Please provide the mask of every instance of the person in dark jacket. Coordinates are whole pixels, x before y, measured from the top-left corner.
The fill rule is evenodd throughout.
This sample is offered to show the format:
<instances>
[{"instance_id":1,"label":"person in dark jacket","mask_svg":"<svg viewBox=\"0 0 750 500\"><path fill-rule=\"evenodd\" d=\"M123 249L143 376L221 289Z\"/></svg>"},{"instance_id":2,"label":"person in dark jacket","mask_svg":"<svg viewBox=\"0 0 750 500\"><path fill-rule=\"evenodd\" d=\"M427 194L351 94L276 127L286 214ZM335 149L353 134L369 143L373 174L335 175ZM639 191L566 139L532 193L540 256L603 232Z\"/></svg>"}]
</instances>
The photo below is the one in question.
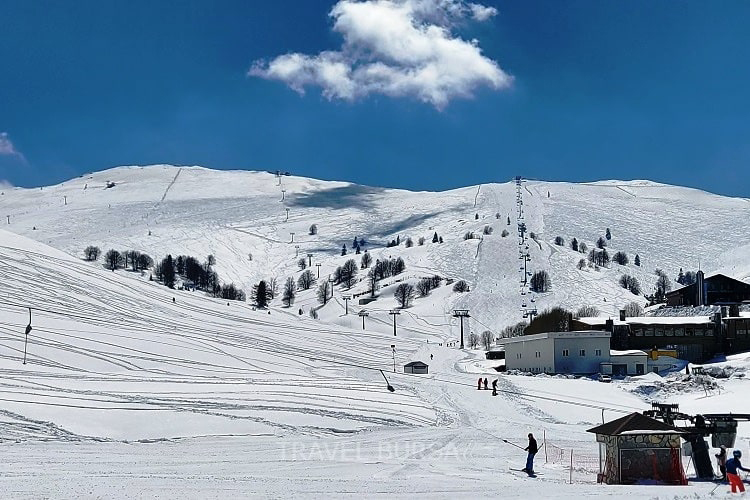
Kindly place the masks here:
<instances>
[{"instance_id":1,"label":"person in dark jacket","mask_svg":"<svg viewBox=\"0 0 750 500\"><path fill-rule=\"evenodd\" d=\"M521 471L526 472L530 475L534 474L533 465L534 456L538 451L538 446L536 441L532 433L529 433L528 436L529 440L529 444L524 450L528 452L526 467Z\"/></svg>"},{"instance_id":2,"label":"person in dark jacket","mask_svg":"<svg viewBox=\"0 0 750 500\"><path fill-rule=\"evenodd\" d=\"M485 377L483 382L484 384L484 390L488 390L488 379L486 378Z\"/></svg>"},{"instance_id":3,"label":"person in dark jacket","mask_svg":"<svg viewBox=\"0 0 750 500\"><path fill-rule=\"evenodd\" d=\"M483 381L481 377L478 380L478 385L477 389L480 390L481 390L482 386L482 383Z\"/></svg>"},{"instance_id":4,"label":"person in dark jacket","mask_svg":"<svg viewBox=\"0 0 750 500\"><path fill-rule=\"evenodd\" d=\"M498 379L494 379L492 383L492 394L493 396L497 396L497 387Z\"/></svg>"},{"instance_id":5,"label":"person in dark jacket","mask_svg":"<svg viewBox=\"0 0 750 500\"><path fill-rule=\"evenodd\" d=\"M721 480L725 481L727 480L726 471L726 463L727 459L726 446L721 444L720 452L715 455L717 462L718 467L722 475Z\"/></svg>"},{"instance_id":6,"label":"person in dark jacket","mask_svg":"<svg viewBox=\"0 0 750 500\"><path fill-rule=\"evenodd\" d=\"M745 490L743 483L738 473L740 471L750 472L750 469L744 468L740 462L741 454L741 450L733 450L733 458L726 461L726 471L731 487L731 492L735 493L738 488L740 493L742 494Z\"/></svg>"}]
</instances>

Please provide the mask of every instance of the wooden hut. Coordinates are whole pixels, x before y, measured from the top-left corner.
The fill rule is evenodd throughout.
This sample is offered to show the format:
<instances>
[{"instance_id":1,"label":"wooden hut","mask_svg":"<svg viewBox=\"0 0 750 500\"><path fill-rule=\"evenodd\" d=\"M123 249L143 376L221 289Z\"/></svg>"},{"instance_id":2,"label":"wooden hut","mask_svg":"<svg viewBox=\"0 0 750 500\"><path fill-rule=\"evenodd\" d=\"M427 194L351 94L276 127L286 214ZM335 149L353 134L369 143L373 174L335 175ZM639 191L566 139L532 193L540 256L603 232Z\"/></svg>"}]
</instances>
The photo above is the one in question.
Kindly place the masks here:
<instances>
[{"instance_id":1,"label":"wooden hut","mask_svg":"<svg viewBox=\"0 0 750 500\"><path fill-rule=\"evenodd\" d=\"M598 426L587 431L596 434L596 438L600 445L600 470L597 481L609 484L654 484L687 485L687 480L682 466L681 449L681 436L683 432L669 425L639 413L634 413Z\"/></svg>"},{"instance_id":2,"label":"wooden hut","mask_svg":"<svg viewBox=\"0 0 750 500\"><path fill-rule=\"evenodd\" d=\"M428 365L420 361L415 361L404 365L404 373L421 374L428 374Z\"/></svg>"}]
</instances>

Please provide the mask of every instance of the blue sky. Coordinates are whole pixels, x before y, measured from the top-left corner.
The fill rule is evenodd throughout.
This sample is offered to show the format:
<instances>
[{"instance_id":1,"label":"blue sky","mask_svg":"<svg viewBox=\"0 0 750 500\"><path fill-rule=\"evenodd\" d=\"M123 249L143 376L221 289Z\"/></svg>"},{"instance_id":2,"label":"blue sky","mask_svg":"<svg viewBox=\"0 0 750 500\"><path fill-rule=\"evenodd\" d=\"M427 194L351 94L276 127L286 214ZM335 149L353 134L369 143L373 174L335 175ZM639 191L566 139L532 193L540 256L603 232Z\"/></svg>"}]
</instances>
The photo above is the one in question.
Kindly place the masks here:
<instances>
[{"instance_id":1,"label":"blue sky","mask_svg":"<svg viewBox=\"0 0 750 500\"><path fill-rule=\"evenodd\" d=\"M0 0L0 178L21 186L52 184L86 172L120 165L170 163L225 168L287 170L300 175L414 189L442 189L492 181L505 181L516 175L548 180L647 179L696 187L728 195L750 196L750 1L509 1L473 0L478 10L465 0L399 0L384 12L385 0L275 0L271 2L141 1L120 2ZM350 72L345 78L327 71L333 67ZM285 55L301 54L291 68ZM375 11L355 11L361 2Z\"/></svg>"}]
</instances>

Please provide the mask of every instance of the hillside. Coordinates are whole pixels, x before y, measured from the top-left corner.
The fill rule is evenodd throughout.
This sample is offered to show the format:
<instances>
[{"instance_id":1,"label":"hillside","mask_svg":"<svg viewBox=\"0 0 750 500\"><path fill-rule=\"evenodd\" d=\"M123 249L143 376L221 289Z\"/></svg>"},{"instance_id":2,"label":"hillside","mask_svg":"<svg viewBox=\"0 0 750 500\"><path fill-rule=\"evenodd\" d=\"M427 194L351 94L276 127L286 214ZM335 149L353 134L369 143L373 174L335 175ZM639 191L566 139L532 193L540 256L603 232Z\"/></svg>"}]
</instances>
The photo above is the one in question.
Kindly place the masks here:
<instances>
[{"instance_id":1,"label":"hillside","mask_svg":"<svg viewBox=\"0 0 750 500\"><path fill-rule=\"evenodd\" d=\"M406 497L422 491L440 499L459 496L527 498L531 487L540 498L607 498L705 496L714 484L699 483L686 487L609 488L596 484L597 443L586 430L602 421L647 408L650 397L680 403L687 412L748 411L740 397L746 387L747 356L737 356L715 365L729 374L707 395L703 387L674 375L665 380L653 375L605 384L586 378L498 375L478 352L447 344L457 338L458 326L450 311L458 306L471 308L471 331L519 320L517 238L499 235L507 221L494 215L515 211L515 186L504 184L467 188L446 193L415 193L283 177L284 204L274 174L214 171L198 168L149 167L115 169L39 190L10 189L0 196L12 223L0 232L0 442L5 459L0 466L0 489L4 496L67 497L302 497L341 496ZM554 289L537 302L577 305L580 300L612 308L618 300L631 300L617 286L618 268L579 271L574 267L580 255L552 243L558 233L594 243L599 216L612 231L611 247L639 253L645 266L628 270L646 279L657 264L667 269L682 260L659 249L685 250L718 269L746 242L725 240L732 230L713 229L723 236L710 242L701 238L710 218L694 210L659 227L619 221L617 210L650 220L623 189L639 193L653 210L699 202L703 210L740 225L739 211L747 202L649 183L577 185L529 182L524 200L529 227L540 236L531 261L551 271ZM167 252L215 256L221 277L247 286L261 278L298 274L294 245L286 241L289 231L325 276L351 256L340 256L340 245L364 236L374 257L404 257L408 280L433 274L470 281L472 292L457 294L445 283L400 313L395 338L389 314L398 276L384 280L378 300L363 307L350 302L347 316L340 286L315 320L306 313L317 304L313 290L301 292L293 308L283 308L277 298L268 311L186 290L172 290L148 278L148 273L109 270L81 258L85 245L140 249L158 257ZM535 480L512 470L521 466L526 432L547 438L545 457L537 456L541 474ZM404 375L402 365L415 359L430 363L429 375ZM499 397L476 389L477 377L498 378ZM465 231L481 232L486 223L496 229L482 240L463 240ZM380 244L401 235L402 245L390 248ZM357 312L370 311L364 331ZM668 236L681 227L687 240ZM363 292L367 284L361 281L349 293ZM319 235L307 235L312 223L319 225ZM750 435L742 423L738 443ZM436 230L445 243L430 243ZM416 241L412 248L404 248L407 235ZM25 342L30 307L32 330Z\"/></svg>"},{"instance_id":2,"label":"hillside","mask_svg":"<svg viewBox=\"0 0 750 500\"><path fill-rule=\"evenodd\" d=\"M514 183L488 184L441 192L414 192L246 171L216 171L198 167L149 166L113 168L40 189L8 188L0 198L0 212L11 217L6 229L79 257L87 245L146 252L158 260L168 253L216 257L216 269L224 282L233 282L248 291L261 279L298 277L298 257L311 254L312 269L325 278L352 256L353 237L364 238L373 258L402 257L406 263L406 279L435 275L468 281L472 292L457 295L444 286L426 298L417 298L413 307L398 318L403 327L436 340L457 338L458 324L450 314L455 307L470 309L472 331L497 330L522 319L516 219L516 195ZM528 181L522 190L527 227L539 241L530 245L531 270L546 270L551 276L552 290L535 298L538 309L559 305L573 309L590 304L611 315L630 301L645 301L618 286L622 273L637 277L645 293L652 293L657 266L674 279L680 269L726 272L741 279L750 279L749 201L645 181L609 181L581 184ZM573 237L590 247L610 228L609 254L623 250L631 259L627 267L612 263L608 268L577 270L576 263L587 256L569 249ZM341 293L364 293L368 285L363 281L350 290L337 289L333 301L319 312L322 320L353 328L359 323L357 316L345 317ZM393 286L384 286L380 299L367 307L374 330L389 331L391 320L386 311L394 307ZM313 290L299 294L295 307L318 307ZM399 237L402 245L387 249L386 243ZM431 243L435 232L445 239L443 244ZM564 237L565 246L554 245L556 236ZM403 244L410 236L415 243L411 249ZM307 234L314 223L319 228L316 235ZM483 227L490 226L493 234L482 236ZM350 255L340 256L342 245L346 245ZM478 239L463 240L470 230ZM423 247L416 243L421 236L427 241ZM511 233L505 239L500 235L505 228ZM642 266L632 264L636 253ZM353 314L360 309L350 302Z\"/></svg>"}]
</instances>

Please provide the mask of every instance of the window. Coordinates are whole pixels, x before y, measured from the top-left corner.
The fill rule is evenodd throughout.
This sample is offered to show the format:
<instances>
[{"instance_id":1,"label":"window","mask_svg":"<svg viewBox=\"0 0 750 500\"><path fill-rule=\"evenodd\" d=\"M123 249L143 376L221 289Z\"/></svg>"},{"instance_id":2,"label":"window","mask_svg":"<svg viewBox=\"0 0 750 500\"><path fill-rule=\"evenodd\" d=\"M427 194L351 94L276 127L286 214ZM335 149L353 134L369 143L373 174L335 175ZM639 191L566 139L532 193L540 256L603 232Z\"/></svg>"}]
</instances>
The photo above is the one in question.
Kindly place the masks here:
<instances>
[{"instance_id":1,"label":"window","mask_svg":"<svg viewBox=\"0 0 750 500\"><path fill-rule=\"evenodd\" d=\"M658 326L660 327L656 327L655 332L655 336L664 336L665 334L665 330L663 326Z\"/></svg>"},{"instance_id":2,"label":"window","mask_svg":"<svg viewBox=\"0 0 750 500\"><path fill-rule=\"evenodd\" d=\"M645 332L645 336L653 337L654 335L654 328L652 327L646 327Z\"/></svg>"},{"instance_id":3,"label":"window","mask_svg":"<svg viewBox=\"0 0 750 500\"><path fill-rule=\"evenodd\" d=\"M542 357L541 356L541 352L540 351L536 351L535 353L535 357L538 358Z\"/></svg>"},{"instance_id":4,"label":"window","mask_svg":"<svg viewBox=\"0 0 750 500\"><path fill-rule=\"evenodd\" d=\"M579 354L581 356L585 356L586 354L586 353L585 349L580 349Z\"/></svg>"},{"instance_id":5,"label":"window","mask_svg":"<svg viewBox=\"0 0 750 500\"><path fill-rule=\"evenodd\" d=\"M676 336L684 336L685 334L684 328L678 327L674 329L675 335Z\"/></svg>"},{"instance_id":6,"label":"window","mask_svg":"<svg viewBox=\"0 0 750 500\"><path fill-rule=\"evenodd\" d=\"M642 336L644 335L644 331L643 328L638 327L633 329L635 336Z\"/></svg>"},{"instance_id":7,"label":"window","mask_svg":"<svg viewBox=\"0 0 750 500\"><path fill-rule=\"evenodd\" d=\"M602 349L596 349L595 351L595 355L597 356L601 356L602 351L600 350Z\"/></svg>"},{"instance_id":8,"label":"window","mask_svg":"<svg viewBox=\"0 0 750 500\"><path fill-rule=\"evenodd\" d=\"M694 329L692 328L686 328L686 336L694 336Z\"/></svg>"},{"instance_id":9,"label":"window","mask_svg":"<svg viewBox=\"0 0 750 500\"><path fill-rule=\"evenodd\" d=\"M563 349L562 352L562 356L566 357L569 356L569 350L567 349Z\"/></svg>"}]
</instances>

